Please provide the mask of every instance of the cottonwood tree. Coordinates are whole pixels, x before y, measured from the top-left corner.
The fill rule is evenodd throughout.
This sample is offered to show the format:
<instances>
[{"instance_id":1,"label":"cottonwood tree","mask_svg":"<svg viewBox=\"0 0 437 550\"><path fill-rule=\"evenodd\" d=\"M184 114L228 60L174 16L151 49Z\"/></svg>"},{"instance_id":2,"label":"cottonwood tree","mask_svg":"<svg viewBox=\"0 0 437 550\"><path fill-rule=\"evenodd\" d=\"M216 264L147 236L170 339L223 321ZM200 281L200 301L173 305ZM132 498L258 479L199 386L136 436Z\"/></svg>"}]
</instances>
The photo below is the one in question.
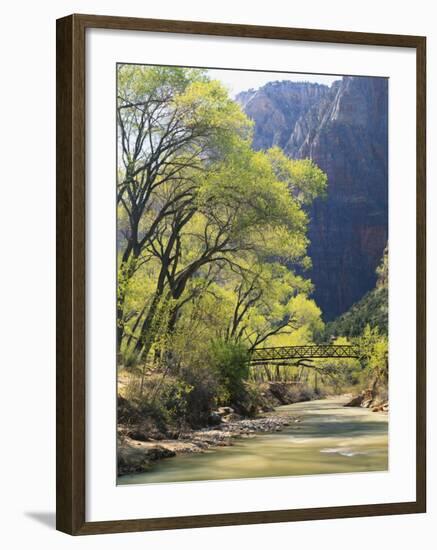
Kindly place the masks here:
<instances>
[{"instance_id":1,"label":"cottonwood tree","mask_svg":"<svg viewBox=\"0 0 437 550\"><path fill-rule=\"evenodd\" d=\"M326 187L326 176L310 161L291 161L277 148L264 152L254 152L251 148L250 122L218 83L208 81L203 72L180 69L134 68L128 66L121 69L119 101L120 166L118 191L120 230L118 317L119 346L124 339L125 347L144 359L148 356L160 333L172 334L184 308L213 288L224 288L230 271L241 276L235 290L237 312L230 331L258 345L289 327L293 319L285 312L273 307L270 313L266 309L268 291L271 305L292 295L284 286L293 265L308 265L306 228L308 220L305 208ZM246 267L248 263L265 265L264 273L268 273L270 263L281 267L283 294L278 291L281 284L269 285L268 277ZM263 308L264 325L249 337L248 329L241 324ZM139 285L143 290L143 303L134 308L127 307L132 291L137 292ZM274 287L281 295L272 295Z\"/></svg>"},{"instance_id":2,"label":"cottonwood tree","mask_svg":"<svg viewBox=\"0 0 437 550\"><path fill-rule=\"evenodd\" d=\"M219 263L237 268L246 254L253 254L262 262L272 255L282 258L284 262L297 261L304 263L307 241L305 233L307 217L297 201L290 192L285 182L278 181L272 168L269 157L263 153L254 153L245 142L235 147L224 161L201 176L202 181L197 188L197 195L179 207L176 212L165 220L151 245L152 254L159 261L160 269L155 292L136 344L135 352L147 355L154 340L153 322L160 304L173 304L169 317L169 331L173 328L182 303L186 301L184 293L188 283L203 266ZM258 344L279 330L275 327L263 335L259 335Z\"/></svg>"},{"instance_id":3,"label":"cottonwood tree","mask_svg":"<svg viewBox=\"0 0 437 550\"><path fill-rule=\"evenodd\" d=\"M250 123L220 85L216 81L209 82L203 71L164 67L148 67L122 64L118 69L117 119L118 125L118 169L117 202L119 210L119 276L117 312L118 342L120 346L124 331L125 315L124 304L129 281L142 263L149 261L148 247L162 221L176 212L185 201L190 201L196 193L196 173L206 169L208 164L225 155L235 135L246 135L250 130Z\"/></svg>"},{"instance_id":4,"label":"cottonwood tree","mask_svg":"<svg viewBox=\"0 0 437 550\"><path fill-rule=\"evenodd\" d=\"M294 275L287 267L273 262L267 263L254 264L240 273L233 289L234 302L233 313L225 334L225 339L244 342L249 350L260 346L267 340L275 335L288 334L299 326L295 310L292 307L292 299L300 293L308 293L311 289L310 283L302 278Z\"/></svg>"}]
</instances>

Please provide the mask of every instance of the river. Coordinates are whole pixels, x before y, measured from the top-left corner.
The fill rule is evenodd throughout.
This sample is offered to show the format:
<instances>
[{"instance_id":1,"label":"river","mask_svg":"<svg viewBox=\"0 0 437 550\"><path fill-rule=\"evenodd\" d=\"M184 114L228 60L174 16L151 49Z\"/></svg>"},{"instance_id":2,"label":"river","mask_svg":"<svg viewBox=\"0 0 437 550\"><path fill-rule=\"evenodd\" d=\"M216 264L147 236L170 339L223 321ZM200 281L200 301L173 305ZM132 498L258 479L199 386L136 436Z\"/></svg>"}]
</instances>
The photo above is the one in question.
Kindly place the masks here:
<instances>
[{"instance_id":1,"label":"river","mask_svg":"<svg viewBox=\"0 0 437 550\"><path fill-rule=\"evenodd\" d=\"M149 472L124 476L118 479L118 484L142 484L146 483L249 478L372 471L382 471L388 469L388 415L384 413L373 413L367 409L343 407L345 397L332 398L283 406L276 409L275 414L293 414L299 421L279 432L268 434L258 434L253 438L236 440L233 446L216 448L200 454L187 454L159 461Z\"/></svg>"}]
</instances>

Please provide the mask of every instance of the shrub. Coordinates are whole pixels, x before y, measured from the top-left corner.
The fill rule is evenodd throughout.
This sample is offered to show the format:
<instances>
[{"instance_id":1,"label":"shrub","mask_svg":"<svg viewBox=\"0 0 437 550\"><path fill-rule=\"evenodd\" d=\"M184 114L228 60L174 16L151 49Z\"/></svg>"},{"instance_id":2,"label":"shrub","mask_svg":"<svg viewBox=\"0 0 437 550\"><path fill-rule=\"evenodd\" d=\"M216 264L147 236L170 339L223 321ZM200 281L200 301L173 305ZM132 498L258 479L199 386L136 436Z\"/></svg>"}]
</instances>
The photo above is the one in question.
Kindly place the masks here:
<instances>
[{"instance_id":1,"label":"shrub","mask_svg":"<svg viewBox=\"0 0 437 550\"><path fill-rule=\"evenodd\" d=\"M223 397L223 389L216 371L210 365L197 365L193 366L186 366L181 369L180 376L184 382L189 385L192 389L187 396L187 413L186 418L188 423L193 427L198 427L206 424L209 416L212 410Z\"/></svg>"},{"instance_id":2,"label":"shrub","mask_svg":"<svg viewBox=\"0 0 437 550\"><path fill-rule=\"evenodd\" d=\"M212 342L210 350L210 363L213 369L217 372L226 394L231 402L238 401L244 393L244 383L248 378L250 369L248 359L248 351L246 347L240 343L219 339Z\"/></svg>"},{"instance_id":3,"label":"shrub","mask_svg":"<svg viewBox=\"0 0 437 550\"><path fill-rule=\"evenodd\" d=\"M194 388L185 381L178 378L167 378L161 392L160 401L171 420L175 421L180 424L186 421L189 409L188 405L191 394Z\"/></svg>"},{"instance_id":4,"label":"shrub","mask_svg":"<svg viewBox=\"0 0 437 550\"><path fill-rule=\"evenodd\" d=\"M137 409L142 418L148 418L154 421L156 426L164 432L167 425L180 426L185 423L188 415L187 411L189 396L193 388L183 380L172 376L165 376L161 373L148 376L141 380L141 377L132 374L126 390L125 395L130 404Z\"/></svg>"},{"instance_id":5,"label":"shrub","mask_svg":"<svg viewBox=\"0 0 437 550\"><path fill-rule=\"evenodd\" d=\"M259 411L264 409L269 408L258 384L251 382L244 382L244 390L239 394L238 401L234 402L233 404L237 412L242 415L252 417L256 416Z\"/></svg>"}]
</instances>

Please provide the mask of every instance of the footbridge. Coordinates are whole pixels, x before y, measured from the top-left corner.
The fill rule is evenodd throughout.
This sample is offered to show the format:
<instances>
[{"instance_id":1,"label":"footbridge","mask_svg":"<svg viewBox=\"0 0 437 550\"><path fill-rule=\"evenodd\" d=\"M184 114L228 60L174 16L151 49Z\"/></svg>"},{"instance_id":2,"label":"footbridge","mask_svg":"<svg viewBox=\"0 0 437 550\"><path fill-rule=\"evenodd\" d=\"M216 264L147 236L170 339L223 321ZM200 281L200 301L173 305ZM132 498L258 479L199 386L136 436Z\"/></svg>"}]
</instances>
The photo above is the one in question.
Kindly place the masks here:
<instances>
[{"instance_id":1,"label":"footbridge","mask_svg":"<svg viewBox=\"0 0 437 550\"><path fill-rule=\"evenodd\" d=\"M311 345L291 346L280 347L256 348L252 350L249 361L251 366L270 364L281 364L281 365L315 359L342 358L348 359L350 358L359 359L363 356L358 345L343 345L327 344L315 345Z\"/></svg>"}]
</instances>

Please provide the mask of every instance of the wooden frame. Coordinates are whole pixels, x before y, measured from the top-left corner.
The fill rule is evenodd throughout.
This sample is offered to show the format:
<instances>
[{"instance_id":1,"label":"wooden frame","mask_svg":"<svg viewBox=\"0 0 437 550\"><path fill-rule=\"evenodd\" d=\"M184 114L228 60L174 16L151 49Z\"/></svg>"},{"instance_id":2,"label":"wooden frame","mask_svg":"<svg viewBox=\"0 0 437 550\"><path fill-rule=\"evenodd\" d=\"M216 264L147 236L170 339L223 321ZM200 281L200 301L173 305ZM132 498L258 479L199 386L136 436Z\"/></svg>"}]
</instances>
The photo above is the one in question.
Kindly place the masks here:
<instances>
[{"instance_id":1,"label":"wooden frame","mask_svg":"<svg viewBox=\"0 0 437 550\"><path fill-rule=\"evenodd\" d=\"M57 529L72 535L279 522L426 512L426 332L425 286L426 240L425 226L426 218L426 41L425 37L270 27L85 15L71 15L57 21L57 294ZM411 502L272 511L96 522L85 522L85 511L85 241L85 32L86 28L97 28L259 38L402 47L416 49L417 72L417 383L416 500Z\"/></svg>"}]
</instances>

